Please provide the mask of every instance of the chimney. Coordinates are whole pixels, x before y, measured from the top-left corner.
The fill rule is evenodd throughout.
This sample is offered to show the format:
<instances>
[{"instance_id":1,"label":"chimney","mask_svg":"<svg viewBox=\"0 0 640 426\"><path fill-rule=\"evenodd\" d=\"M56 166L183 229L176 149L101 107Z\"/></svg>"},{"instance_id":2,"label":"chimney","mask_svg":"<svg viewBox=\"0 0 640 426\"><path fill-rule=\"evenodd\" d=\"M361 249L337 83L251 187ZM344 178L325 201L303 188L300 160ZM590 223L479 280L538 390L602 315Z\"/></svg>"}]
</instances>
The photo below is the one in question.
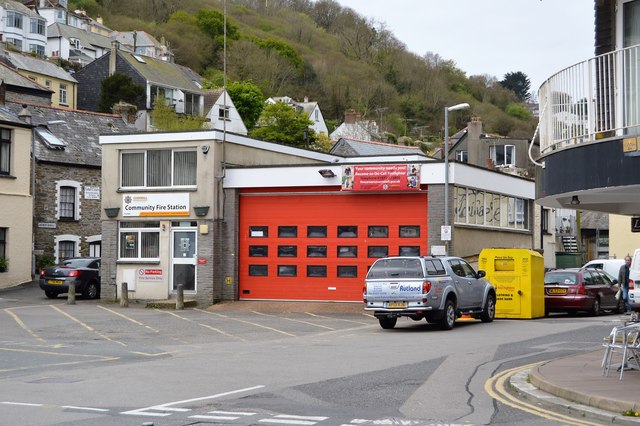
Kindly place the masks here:
<instances>
[{"instance_id":1,"label":"chimney","mask_svg":"<svg viewBox=\"0 0 640 426\"><path fill-rule=\"evenodd\" d=\"M479 117L472 117L470 123L469 121L467 129L468 131L467 136L469 141L473 143L479 141L482 135L482 123Z\"/></svg>"},{"instance_id":2,"label":"chimney","mask_svg":"<svg viewBox=\"0 0 640 426\"><path fill-rule=\"evenodd\" d=\"M96 20L99 24L103 25L103 18L100 16L99 15L96 19Z\"/></svg>"},{"instance_id":3,"label":"chimney","mask_svg":"<svg viewBox=\"0 0 640 426\"><path fill-rule=\"evenodd\" d=\"M114 114L118 114L122 117L124 121L130 124L135 124L136 118L137 106L121 101L113 105L112 110Z\"/></svg>"},{"instance_id":4,"label":"chimney","mask_svg":"<svg viewBox=\"0 0 640 426\"><path fill-rule=\"evenodd\" d=\"M3 79L0 84L0 105L5 105L6 97L6 84Z\"/></svg>"},{"instance_id":5,"label":"chimney","mask_svg":"<svg viewBox=\"0 0 640 426\"><path fill-rule=\"evenodd\" d=\"M32 116L29 110L28 109L26 104L22 104L22 110L19 112L18 117L22 120L28 124L32 124Z\"/></svg>"},{"instance_id":6,"label":"chimney","mask_svg":"<svg viewBox=\"0 0 640 426\"><path fill-rule=\"evenodd\" d=\"M114 39L111 43L111 49L109 61L109 76L112 76L116 71L116 66L117 50L119 50L119 42L115 40Z\"/></svg>"},{"instance_id":7,"label":"chimney","mask_svg":"<svg viewBox=\"0 0 640 426\"><path fill-rule=\"evenodd\" d=\"M487 166L487 168L491 170L494 170L495 168L494 164L493 159L489 158L486 160Z\"/></svg>"},{"instance_id":8,"label":"chimney","mask_svg":"<svg viewBox=\"0 0 640 426\"><path fill-rule=\"evenodd\" d=\"M354 109L350 109L345 111L344 116L345 116L344 121L345 124L354 124L356 121L357 115L358 115Z\"/></svg>"},{"instance_id":9,"label":"chimney","mask_svg":"<svg viewBox=\"0 0 640 426\"><path fill-rule=\"evenodd\" d=\"M304 102L307 103L308 103L308 98L306 95L304 98Z\"/></svg>"}]
</instances>

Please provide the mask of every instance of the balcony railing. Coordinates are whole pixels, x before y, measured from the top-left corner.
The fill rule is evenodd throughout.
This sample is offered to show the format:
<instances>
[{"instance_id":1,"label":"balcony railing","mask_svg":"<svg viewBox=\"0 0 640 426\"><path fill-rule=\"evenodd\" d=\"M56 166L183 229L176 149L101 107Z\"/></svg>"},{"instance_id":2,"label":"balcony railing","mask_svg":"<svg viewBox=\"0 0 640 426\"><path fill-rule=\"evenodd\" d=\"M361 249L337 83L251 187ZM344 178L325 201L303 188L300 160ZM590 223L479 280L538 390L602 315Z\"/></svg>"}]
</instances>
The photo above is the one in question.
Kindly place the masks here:
<instances>
[{"instance_id":1,"label":"balcony railing","mask_svg":"<svg viewBox=\"0 0 640 426\"><path fill-rule=\"evenodd\" d=\"M569 67L555 74L540 87L539 93L540 111L540 149L543 156L557 149L601 139L640 134L640 44L592 58Z\"/></svg>"}]
</instances>

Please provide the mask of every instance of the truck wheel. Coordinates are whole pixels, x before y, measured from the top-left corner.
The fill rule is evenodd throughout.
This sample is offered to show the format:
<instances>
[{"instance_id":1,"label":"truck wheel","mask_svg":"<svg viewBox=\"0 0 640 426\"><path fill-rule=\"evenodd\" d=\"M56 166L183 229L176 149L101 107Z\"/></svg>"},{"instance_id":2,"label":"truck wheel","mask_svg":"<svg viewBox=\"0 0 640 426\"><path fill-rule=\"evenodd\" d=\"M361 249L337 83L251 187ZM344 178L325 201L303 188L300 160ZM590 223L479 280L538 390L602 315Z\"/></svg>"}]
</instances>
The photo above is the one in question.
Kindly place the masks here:
<instances>
[{"instance_id":1,"label":"truck wheel","mask_svg":"<svg viewBox=\"0 0 640 426\"><path fill-rule=\"evenodd\" d=\"M397 321L397 317L379 317L378 319L381 327L384 329L393 329L395 326Z\"/></svg>"},{"instance_id":2,"label":"truck wheel","mask_svg":"<svg viewBox=\"0 0 640 426\"><path fill-rule=\"evenodd\" d=\"M445 303L444 314L442 319L440 323L440 328L444 330L450 330L455 326L456 313L455 304L452 299L448 299Z\"/></svg>"},{"instance_id":3,"label":"truck wheel","mask_svg":"<svg viewBox=\"0 0 640 426\"><path fill-rule=\"evenodd\" d=\"M481 322L493 322L495 315L495 295L489 294L487 297L486 303L480 316Z\"/></svg>"}]
</instances>

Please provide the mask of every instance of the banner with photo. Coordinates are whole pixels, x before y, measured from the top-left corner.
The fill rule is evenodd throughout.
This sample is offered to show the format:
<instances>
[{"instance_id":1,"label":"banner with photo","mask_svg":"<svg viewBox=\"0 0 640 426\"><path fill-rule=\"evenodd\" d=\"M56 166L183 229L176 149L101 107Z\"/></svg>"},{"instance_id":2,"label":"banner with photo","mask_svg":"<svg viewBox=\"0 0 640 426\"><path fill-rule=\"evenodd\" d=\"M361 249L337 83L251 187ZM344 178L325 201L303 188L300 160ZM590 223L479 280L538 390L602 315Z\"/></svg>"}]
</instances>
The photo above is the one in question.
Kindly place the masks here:
<instances>
[{"instance_id":1,"label":"banner with photo","mask_svg":"<svg viewBox=\"0 0 640 426\"><path fill-rule=\"evenodd\" d=\"M420 164L386 164L384 165L348 165L342 166L342 191L415 191L420 190Z\"/></svg>"}]
</instances>

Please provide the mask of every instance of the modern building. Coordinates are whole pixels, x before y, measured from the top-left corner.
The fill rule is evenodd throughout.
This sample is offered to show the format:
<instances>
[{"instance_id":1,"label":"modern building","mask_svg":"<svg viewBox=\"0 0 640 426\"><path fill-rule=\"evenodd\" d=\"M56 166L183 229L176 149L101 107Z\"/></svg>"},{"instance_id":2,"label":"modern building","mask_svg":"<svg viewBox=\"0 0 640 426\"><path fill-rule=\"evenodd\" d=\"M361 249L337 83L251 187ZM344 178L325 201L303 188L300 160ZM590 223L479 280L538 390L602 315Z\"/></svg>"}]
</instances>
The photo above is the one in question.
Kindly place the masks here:
<instances>
[{"instance_id":1,"label":"modern building","mask_svg":"<svg viewBox=\"0 0 640 426\"><path fill-rule=\"evenodd\" d=\"M629 231L632 224L631 218L640 215L640 113L640 0L595 0L594 4L595 18L595 56L573 65L558 64L559 71L542 84L539 91L540 113L540 155L537 159L536 194L537 202L547 207L587 210L628 216ZM610 250L619 254L618 249Z\"/></svg>"},{"instance_id":2,"label":"modern building","mask_svg":"<svg viewBox=\"0 0 640 426\"><path fill-rule=\"evenodd\" d=\"M345 157L265 142L242 135L212 131L101 136L103 169L102 184L102 298L115 298L120 284L126 281L130 299L165 299L174 295L181 284L186 294L205 306L221 300L286 300L359 301L366 269L379 257L402 254L410 255L448 252L474 261L484 247L509 247L532 248L534 239L533 210L534 183L528 179L460 163L450 164L450 182L445 179L445 164L415 152L353 157ZM449 199L449 221L445 220L445 189Z\"/></svg>"}]
</instances>

